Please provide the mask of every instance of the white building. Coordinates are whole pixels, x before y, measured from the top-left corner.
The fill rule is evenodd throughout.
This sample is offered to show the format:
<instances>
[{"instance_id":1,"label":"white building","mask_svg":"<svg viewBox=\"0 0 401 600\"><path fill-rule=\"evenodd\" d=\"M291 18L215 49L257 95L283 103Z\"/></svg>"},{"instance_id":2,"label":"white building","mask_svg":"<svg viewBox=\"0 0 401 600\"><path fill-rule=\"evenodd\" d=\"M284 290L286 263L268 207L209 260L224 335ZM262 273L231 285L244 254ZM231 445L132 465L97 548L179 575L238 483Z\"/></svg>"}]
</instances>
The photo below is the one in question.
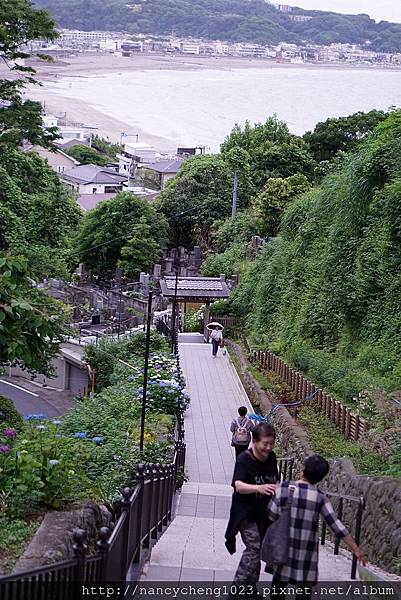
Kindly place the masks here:
<instances>
[{"instance_id":1,"label":"white building","mask_svg":"<svg viewBox=\"0 0 401 600\"><path fill-rule=\"evenodd\" d=\"M115 194L123 190L123 185L128 179L128 177L117 173L107 168L89 164L90 165L80 165L68 170L61 175L63 182L70 188L80 194Z\"/></svg>"},{"instance_id":2,"label":"white building","mask_svg":"<svg viewBox=\"0 0 401 600\"><path fill-rule=\"evenodd\" d=\"M198 55L200 54L200 45L196 43L188 42L180 42L179 47L180 51L185 54L189 54Z\"/></svg>"},{"instance_id":3,"label":"white building","mask_svg":"<svg viewBox=\"0 0 401 600\"><path fill-rule=\"evenodd\" d=\"M147 164L155 162L156 156L156 150L152 145L141 142L136 142L134 143L125 143L123 152L117 155L119 163L119 173L129 176L134 176L136 165L141 164Z\"/></svg>"},{"instance_id":4,"label":"white building","mask_svg":"<svg viewBox=\"0 0 401 600\"><path fill-rule=\"evenodd\" d=\"M78 123L73 123L69 124L65 121L53 115L44 115L42 118L44 127L46 128L57 127L59 135L60 135L63 142L74 140L85 143L89 137L88 128Z\"/></svg>"}]
</instances>

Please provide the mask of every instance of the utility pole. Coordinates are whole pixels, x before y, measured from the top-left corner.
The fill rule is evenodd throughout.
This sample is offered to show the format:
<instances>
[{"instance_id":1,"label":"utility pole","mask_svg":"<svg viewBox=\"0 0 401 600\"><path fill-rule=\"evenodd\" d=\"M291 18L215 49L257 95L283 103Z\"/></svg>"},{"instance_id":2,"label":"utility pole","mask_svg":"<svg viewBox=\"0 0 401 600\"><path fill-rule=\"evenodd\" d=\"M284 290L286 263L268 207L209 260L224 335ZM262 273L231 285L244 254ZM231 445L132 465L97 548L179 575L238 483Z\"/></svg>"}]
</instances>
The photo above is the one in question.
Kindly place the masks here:
<instances>
[{"instance_id":1,"label":"utility pole","mask_svg":"<svg viewBox=\"0 0 401 600\"><path fill-rule=\"evenodd\" d=\"M150 346L150 334L152 311L152 302L153 292L149 291L148 297L147 318L146 333L145 354L144 371L143 388L143 392L141 414L140 441L140 452L142 456L144 446L144 436L145 426L146 406L147 390L148 376L149 356Z\"/></svg>"},{"instance_id":2,"label":"utility pole","mask_svg":"<svg viewBox=\"0 0 401 600\"><path fill-rule=\"evenodd\" d=\"M238 184L238 175L237 171L235 171L234 176L234 182L232 200L232 214L231 216L233 220L236 216L237 206Z\"/></svg>"}]
</instances>

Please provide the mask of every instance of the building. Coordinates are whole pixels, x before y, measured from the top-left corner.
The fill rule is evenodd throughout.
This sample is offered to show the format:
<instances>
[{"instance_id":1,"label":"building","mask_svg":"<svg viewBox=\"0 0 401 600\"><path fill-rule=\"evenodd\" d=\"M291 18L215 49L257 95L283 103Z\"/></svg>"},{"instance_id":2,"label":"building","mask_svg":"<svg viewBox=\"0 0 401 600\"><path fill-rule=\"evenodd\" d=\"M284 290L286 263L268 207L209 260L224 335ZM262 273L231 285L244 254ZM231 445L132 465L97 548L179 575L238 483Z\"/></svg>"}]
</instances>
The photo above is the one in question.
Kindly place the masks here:
<instances>
[{"instance_id":1,"label":"building","mask_svg":"<svg viewBox=\"0 0 401 600\"><path fill-rule=\"evenodd\" d=\"M47 161L50 166L57 174L61 174L79 165L79 162L70 156L60 149L53 151L49 149L29 144L24 144L22 148L24 152L34 151Z\"/></svg>"},{"instance_id":2,"label":"building","mask_svg":"<svg viewBox=\"0 0 401 600\"><path fill-rule=\"evenodd\" d=\"M187 54L199 55L200 53L200 46L199 44L185 41L186 42L180 42L179 47L179 49L182 53Z\"/></svg>"},{"instance_id":3,"label":"building","mask_svg":"<svg viewBox=\"0 0 401 600\"><path fill-rule=\"evenodd\" d=\"M147 181L155 185L157 190L164 190L167 182L171 179L175 177L184 161L181 157L169 160L162 160L149 164L138 169L138 175L143 177Z\"/></svg>"},{"instance_id":4,"label":"building","mask_svg":"<svg viewBox=\"0 0 401 600\"><path fill-rule=\"evenodd\" d=\"M59 142L63 143L68 141L75 140L79 143L87 143L89 136L88 130L94 129L81 123L69 123L66 118L53 115L44 115L42 118L44 128L51 128L56 127L60 136Z\"/></svg>"},{"instance_id":5,"label":"building","mask_svg":"<svg viewBox=\"0 0 401 600\"><path fill-rule=\"evenodd\" d=\"M133 143L125 143L123 152L117 155L119 162L119 173L129 176L134 176L137 165L153 163L156 159L156 150L152 145L140 142Z\"/></svg>"},{"instance_id":6,"label":"building","mask_svg":"<svg viewBox=\"0 0 401 600\"><path fill-rule=\"evenodd\" d=\"M88 164L90 165L79 165L67 171L61 175L63 182L70 188L75 191L80 195L85 194L115 194L123 190L123 185L128 179L127 175L122 175L104 167Z\"/></svg>"}]
</instances>

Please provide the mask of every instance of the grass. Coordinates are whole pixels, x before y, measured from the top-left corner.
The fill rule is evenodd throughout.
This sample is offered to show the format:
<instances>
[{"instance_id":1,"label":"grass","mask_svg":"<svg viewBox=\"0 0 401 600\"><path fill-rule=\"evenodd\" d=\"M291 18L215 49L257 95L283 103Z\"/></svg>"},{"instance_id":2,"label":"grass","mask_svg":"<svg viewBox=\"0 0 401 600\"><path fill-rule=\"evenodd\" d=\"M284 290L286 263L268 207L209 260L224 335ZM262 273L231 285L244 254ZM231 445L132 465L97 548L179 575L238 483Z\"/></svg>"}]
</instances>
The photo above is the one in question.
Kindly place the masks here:
<instances>
[{"instance_id":1,"label":"grass","mask_svg":"<svg viewBox=\"0 0 401 600\"><path fill-rule=\"evenodd\" d=\"M42 519L41 517L36 517L28 521L21 519L10 519L3 515L0 515L0 574L9 574L19 558L25 550L29 542L39 527Z\"/></svg>"},{"instance_id":2,"label":"grass","mask_svg":"<svg viewBox=\"0 0 401 600\"><path fill-rule=\"evenodd\" d=\"M307 433L309 442L315 452L329 458L348 458L352 461L357 472L361 474L376 475L382 475L386 468L386 460L378 454L367 451L360 443L345 439L336 427L324 414L312 405L303 405L299 412L299 421ZM264 391L277 392L277 381L269 381L269 373L260 371L256 366L248 365L247 369ZM240 362L235 352L230 349L230 357L238 373L240 372ZM240 345L242 352L246 355L245 347Z\"/></svg>"},{"instance_id":3,"label":"grass","mask_svg":"<svg viewBox=\"0 0 401 600\"><path fill-rule=\"evenodd\" d=\"M321 454L327 458L348 458L352 461L357 472L361 474L376 475L382 475L386 467L386 460L378 454L367 451L362 445L357 442L346 440L339 432L333 423L320 411L309 404L302 407L299 412L299 416L302 426L306 429L309 441L311 446L316 453Z\"/></svg>"}]
</instances>

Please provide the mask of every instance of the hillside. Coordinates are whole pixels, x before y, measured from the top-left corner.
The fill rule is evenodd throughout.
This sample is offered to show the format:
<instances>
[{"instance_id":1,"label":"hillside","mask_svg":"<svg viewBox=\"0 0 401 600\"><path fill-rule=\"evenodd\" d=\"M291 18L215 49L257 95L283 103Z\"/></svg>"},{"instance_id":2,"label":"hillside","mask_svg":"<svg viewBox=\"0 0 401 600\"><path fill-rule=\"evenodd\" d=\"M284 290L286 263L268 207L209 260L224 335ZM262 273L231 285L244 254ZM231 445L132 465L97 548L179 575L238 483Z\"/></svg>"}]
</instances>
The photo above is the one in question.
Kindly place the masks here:
<instances>
[{"instance_id":1,"label":"hillside","mask_svg":"<svg viewBox=\"0 0 401 600\"><path fill-rule=\"evenodd\" d=\"M384 22L376 23L366 15L342 15L334 13L297 9L297 13L311 16L311 20L304 22L294 22L288 15L277 10L273 5L260 0L128 0L37 0L36 4L51 11L61 27L73 29L92 30L124 31L130 33L144 33L156 35L169 35L173 32L179 36L226 40L232 42L277 43L281 41L298 43L309 42L320 44L328 44L337 42L362 44L369 43L369 47L377 51L390 52L401 51L401 25Z\"/></svg>"}]
</instances>

